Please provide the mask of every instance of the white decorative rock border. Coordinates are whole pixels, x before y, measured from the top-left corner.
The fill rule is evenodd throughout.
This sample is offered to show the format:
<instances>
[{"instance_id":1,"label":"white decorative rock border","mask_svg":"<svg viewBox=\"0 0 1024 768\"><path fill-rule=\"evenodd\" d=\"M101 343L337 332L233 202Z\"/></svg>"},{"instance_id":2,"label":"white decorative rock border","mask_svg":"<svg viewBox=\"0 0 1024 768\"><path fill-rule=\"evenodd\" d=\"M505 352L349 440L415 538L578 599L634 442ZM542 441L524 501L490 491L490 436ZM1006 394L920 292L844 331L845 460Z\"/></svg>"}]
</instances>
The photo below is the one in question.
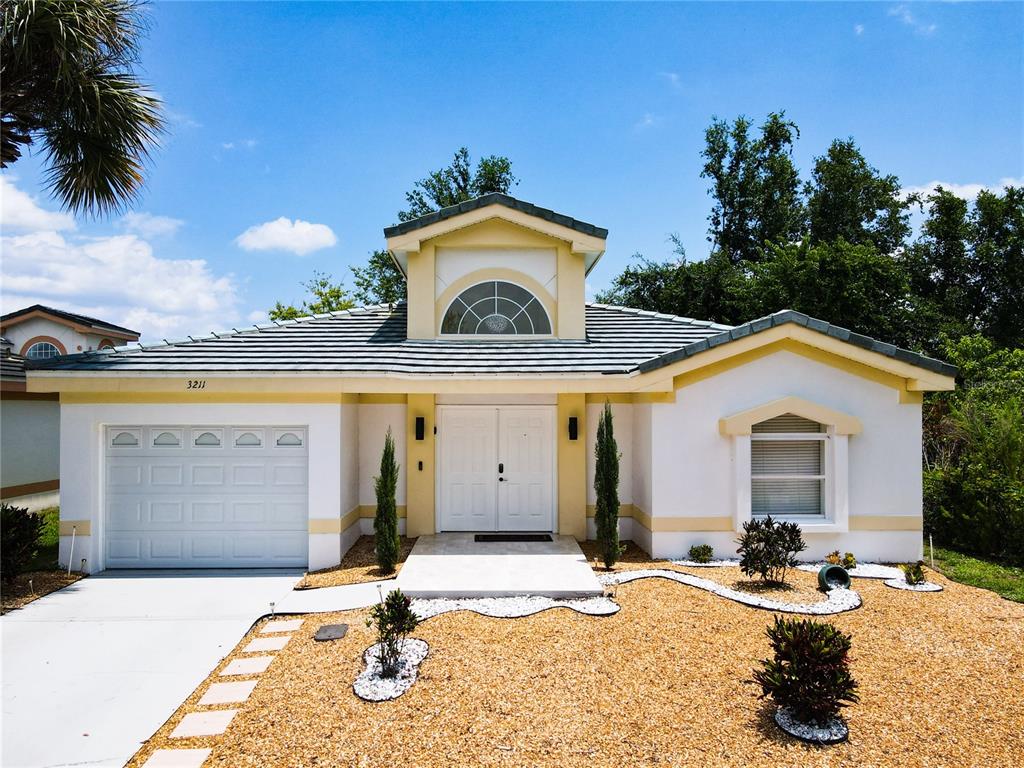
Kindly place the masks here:
<instances>
[{"instance_id":1,"label":"white decorative rock border","mask_svg":"<svg viewBox=\"0 0 1024 768\"><path fill-rule=\"evenodd\" d=\"M495 618L515 618L529 616L549 609L564 607L585 615L596 616L606 616L615 614L620 610L620 606L607 597L575 598L552 598L541 596L517 596L511 597L476 598L417 598L412 601L412 609L422 621L441 614L456 611L468 611Z\"/></svg>"},{"instance_id":2,"label":"white decorative rock border","mask_svg":"<svg viewBox=\"0 0 1024 768\"><path fill-rule=\"evenodd\" d=\"M663 578L704 590L743 604L762 609L786 613L817 615L832 615L858 608L863 603L857 591L840 588L834 588L828 591L826 599L818 603L790 603L762 597L730 588L713 581L689 574L661 569L645 569L602 574L598 576L599 581L606 586L621 584L644 578Z\"/></svg>"},{"instance_id":3,"label":"white decorative rock border","mask_svg":"<svg viewBox=\"0 0 1024 768\"><path fill-rule=\"evenodd\" d=\"M854 569L847 569L848 575L855 578L884 579L891 579L900 577L902 573L899 568L875 563L859 563ZM797 570L816 573L827 563L823 561L819 563L804 563L797 566Z\"/></svg>"},{"instance_id":4,"label":"white decorative rock border","mask_svg":"<svg viewBox=\"0 0 1024 768\"><path fill-rule=\"evenodd\" d=\"M909 591L920 592L938 592L943 591L943 587L937 583L925 582L918 584L909 584L902 576L898 578L888 579L883 582L887 587Z\"/></svg>"},{"instance_id":5,"label":"white decorative rock border","mask_svg":"<svg viewBox=\"0 0 1024 768\"><path fill-rule=\"evenodd\" d=\"M775 712L774 719L777 725L786 733L806 742L824 745L838 743L847 740L849 733L849 729L846 723L839 717L834 717L822 727L802 722L794 718L788 708L780 707Z\"/></svg>"},{"instance_id":6,"label":"white decorative rock border","mask_svg":"<svg viewBox=\"0 0 1024 768\"><path fill-rule=\"evenodd\" d=\"M410 689L417 679L419 666L428 654L429 647L425 641L413 638L405 640L399 659L399 671L394 677L386 678L381 675L381 667L378 655L379 644L375 644L366 649L363 655L366 668L357 678L353 685L354 693L365 701L377 702L396 699Z\"/></svg>"},{"instance_id":7,"label":"white decorative rock border","mask_svg":"<svg viewBox=\"0 0 1024 768\"><path fill-rule=\"evenodd\" d=\"M736 559L721 559L711 560L707 562L700 562L685 559L669 560L669 562L675 565L694 568L717 567L739 567L740 560Z\"/></svg>"}]
</instances>

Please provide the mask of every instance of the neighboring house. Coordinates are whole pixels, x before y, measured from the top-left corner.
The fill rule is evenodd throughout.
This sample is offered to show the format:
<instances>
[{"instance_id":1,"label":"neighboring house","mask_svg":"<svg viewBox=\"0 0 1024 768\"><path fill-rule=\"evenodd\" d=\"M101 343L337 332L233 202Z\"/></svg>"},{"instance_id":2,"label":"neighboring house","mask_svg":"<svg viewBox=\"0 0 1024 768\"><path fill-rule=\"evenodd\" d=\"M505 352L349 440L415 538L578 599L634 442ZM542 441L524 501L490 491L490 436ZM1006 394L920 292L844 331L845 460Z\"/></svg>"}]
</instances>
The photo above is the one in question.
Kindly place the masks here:
<instances>
[{"instance_id":1,"label":"neighboring house","mask_svg":"<svg viewBox=\"0 0 1024 768\"><path fill-rule=\"evenodd\" d=\"M88 570L119 567L332 566L360 534L373 532L374 484L386 431L393 431L401 469L398 490L402 529L411 537L443 531L553 531L582 539L593 534L593 459L597 416L610 401L621 459L621 533L655 556L681 556L693 543L711 543L719 555L731 555L743 522L766 513L801 523L812 558L840 548L865 559L906 560L920 556L922 528L921 393L954 387L954 367L787 310L734 328L705 321L585 303L585 277L605 251L606 230L497 193L385 229L388 248L408 279L408 303L364 308L130 350L105 350L35 362L29 374L29 390L61 393L62 558L66 559L72 525L78 535L74 559L86 558Z\"/></svg>"},{"instance_id":2,"label":"neighboring house","mask_svg":"<svg viewBox=\"0 0 1024 768\"><path fill-rule=\"evenodd\" d=\"M0 497L3 501L36 510L59 503L59 433L60 411L58 393L26 392L25 360L44 360L67 354L111 347L139 339L137 332L95 319L39 305L35 305L0 317L0 437Z\"/></svg>"}]
</instances>

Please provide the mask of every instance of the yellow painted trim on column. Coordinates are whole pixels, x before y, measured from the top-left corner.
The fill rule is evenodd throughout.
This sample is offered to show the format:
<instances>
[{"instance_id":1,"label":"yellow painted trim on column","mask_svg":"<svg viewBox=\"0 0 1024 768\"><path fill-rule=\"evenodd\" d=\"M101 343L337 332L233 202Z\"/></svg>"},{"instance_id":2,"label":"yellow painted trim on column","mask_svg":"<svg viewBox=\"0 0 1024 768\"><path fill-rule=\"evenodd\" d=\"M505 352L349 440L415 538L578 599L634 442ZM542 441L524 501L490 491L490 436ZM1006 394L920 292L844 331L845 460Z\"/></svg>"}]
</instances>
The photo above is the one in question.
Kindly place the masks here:
<instances>
[{"instance_id":1,"label":"yellow painted trim on column","mask_svg":"<svg viewBox=\"0 0 1024 768\"><path fill-rule=\"evenodd\" d=\"M904 389L900 389L898 395L900 404L923 404L923 391L913 391Z\"/></svg>"},{"instance_id":2,"label":"yellow painted trim on column","mask_svg":"<svg viewBox=\"0 0 1024 768\"><path fill-rule=\"evenodd\" d=\"M584 258L580 255L572 252L567 245L559 245L557 257L557 334L560 339L586 339L585 276Z\"/></svg>"},{"instance_id":3,"label":"yellow painted trim on column","mask_svg":"<svg viewBox=\"0 0 1024 768\"><path fill-rule=\"evenodd\" d=\"M603 405L606 401L615 404L630 404L634 401L629 393L586 393L586 402L588 405L595 404Z\"/></svg>"},{"instance_id":4,"label":"yellow painted trim on column","mask_svg":"<svg viewBox=\"0 0 1024 768\"><path fill-rule=\"evenodd\" d=\"M441 324L448 308L457 296L466 289L481 282L500 280L518 284L533 293L545 309L552 327L553 335L558 336L556 301L540 282L529 275L518 270L501 267L494 267L475 270L453 281L435 301L436 333L441 336Z\"/></svg>"},{"instance_id":5,"label":"yellow painted trim on column","mask_svg":"<svg viewBox=\"0 0 1024 768\"><path fill-rule=\"evenodd\" d=\"M433 244L424 244L420 251L408 254L407 273L407 335L409 339L434 339L435 250Z\"/></svg>"},{"instance_id":6,"label":"yellow painted trim on column","mask_svg":"<svg viewBox=\"0 0 1024 768\"><path fill-rule=\"evenodd\" d=\"M556 419L558 482L558 529L560 534L572 536L581 541L586 539L587 486L586 469L586 456L587 436L585 395L581 393L558 394ZM578 419L578 437L575 442L568 439L568 421L573 415Z\"/></svg>"},{"instance_id":7,"label":"yellow painted trim on column","mask_svg":"<svg viewBox=\"0 0 1024 768\"><path fill-rule=\"evenodd\" d=\"M435 518L435 396L431 394L409 394L406 412L407 425L406 446L407 451L405 469L407 481L406 486L407 536L412 537L436 533ZM415 417L425 418L424 438L421 442L415 439Z\"/></svg>"},{"instance_id":8,"label":"yellow painted trim on column","mask_svg":"<svg viewBox=\"0 0 1024 768\"><path fill-rule=\"evenodd\" d=\"M634 506L629 503L620 504L619 515L620 518L632 518L634 514ZM587 518L593 518L596 516L596 505L587 504Z\"/></svg>"},{"instance_id":9,"label":"yellow painted trim on column","mask_svg":"<svg viewBox=\"0 0 1024 768\"><path fill-rule=\"evenodd\" d=\"M645 528L649 533L651 530L651 516L634 504L633 505L632 516L633 524L634 526L639 525Z\"/></svg>"},{"instance_id":10,"label":"yellow painted trim on column","mask_svg":"<svg viewBox=\"0 0 1024 768\"><path fill-rule=\"evenodd\" d=\"M849 531L912 531L919 532L923 530L923 517L916 515L851 515L848 520Z\"/></svg>"},{"instance_id":11,"label":"yellow painted trim on column","mask_svg":"<svg viewBox=\"0 0 1024 768\"><path fill-rule=\"evenodd\" d=\"M308 532L311 534L334 534L343 532L352 525L357 523L359 519L359 507L357 506L340 518L318 519L310 519L308 525Z\"/></svg>"},{"instance_id":12,"label":"yellow painted trim on column","mask_svg":"<svg viewBox=\"0 0 1024 768\"><path fill-rule=\"evenodd\" d=\"M371 504L369 505L361 505L358 507L359 517L363 519L374 519L376 515L377 504ZM397 505L396 510L398 518L407 518L407 505Z\"/></svg>"},{"instance_id":13,"label":"yellow painted trim on column","mask_svg":"<svg viewBox=\"0 0 1024 768\"><path fill-rule=\"evenodd\" d=\"M350 405L358 404L360 401L360 395L355 393L342 393L340 403Z\"/></svg>"},{"instance_id":14,"label":"yellow painted trim on column","mask_svg":"<svg viewBox=\"0 0 1024 768\"><path fill-rule=\"evenodd\" d=\"M59 520L59 536L71 536L73 532L73 528L75 529L74 534L78 537L91 535L91 520Z\"/></svg>"},{"instance_id":15,"label":"yellow painted trim on column","mask_svg":"<svg viewBox=\"0 0 1024 768\"><path fill-rule=\"evenodd\" d=\"M856 417L805 399L789 395L740 412L724 418L719 418L719 432L723 435L751 435L753 425L784 414L793 414L823 424L834 426L836 433L842 435L854 435L862 433L862 424Z\"/></svg>"},{"instance_id":16,"label":"yellow painted trim on column","mask_svg":"<svg viewBox=\"0 0 1024 768\"><path fill-rule=\"evenodd\" d=\"M359 403L366 405L406 404L408 397L404 394L383 394L363 393L359 395Z\"/></svg>"}]
</instances>

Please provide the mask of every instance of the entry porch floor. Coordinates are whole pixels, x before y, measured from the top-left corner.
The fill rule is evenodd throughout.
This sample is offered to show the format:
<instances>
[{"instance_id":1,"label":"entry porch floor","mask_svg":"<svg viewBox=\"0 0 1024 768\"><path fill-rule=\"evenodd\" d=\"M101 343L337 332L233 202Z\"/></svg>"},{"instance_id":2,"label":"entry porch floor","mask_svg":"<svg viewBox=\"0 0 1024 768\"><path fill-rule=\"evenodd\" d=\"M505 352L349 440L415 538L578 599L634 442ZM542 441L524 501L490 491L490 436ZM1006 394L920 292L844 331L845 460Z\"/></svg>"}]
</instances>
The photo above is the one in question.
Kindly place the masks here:
<instances>
[{"instance_id":1,"label":"entry porch floor","mask_svg":"<svg viewBox=\"0 0 1024 768\"><path fill-rule=\"evenodd\" d=\"M409 596L427 598L498 597L536 595L560 598L585 597L603 594L603 590L574 537L553 535L551 542L476 542L474 533L443 533L419 537L396 580L396 586Z\"/></svg>"}]
</instances>

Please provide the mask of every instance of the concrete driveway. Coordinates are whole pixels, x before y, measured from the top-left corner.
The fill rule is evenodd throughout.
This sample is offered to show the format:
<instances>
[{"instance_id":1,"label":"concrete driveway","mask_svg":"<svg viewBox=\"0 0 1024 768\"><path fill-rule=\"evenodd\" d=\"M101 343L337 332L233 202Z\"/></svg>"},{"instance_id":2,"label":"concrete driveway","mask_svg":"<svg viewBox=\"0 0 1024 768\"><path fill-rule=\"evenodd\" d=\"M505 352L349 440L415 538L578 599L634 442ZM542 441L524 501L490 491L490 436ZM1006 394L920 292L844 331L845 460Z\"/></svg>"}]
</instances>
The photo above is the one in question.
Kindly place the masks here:
<instances>
[{"instance_id":1,"label":"concrete driveway","mask_svg":"<svg viewBox=\"0 0 1024 768\"><path fill-rule=\"evenodd\" d=\"M83 580L2 617L0 625L2 644L2 738L0 762L5 768L68 766L122 766L229 652L256 619L270 611L269 602L280 603L303 572L299 571L265 570L193 571L109 571Z\"/></svg>"}]
</instances>

